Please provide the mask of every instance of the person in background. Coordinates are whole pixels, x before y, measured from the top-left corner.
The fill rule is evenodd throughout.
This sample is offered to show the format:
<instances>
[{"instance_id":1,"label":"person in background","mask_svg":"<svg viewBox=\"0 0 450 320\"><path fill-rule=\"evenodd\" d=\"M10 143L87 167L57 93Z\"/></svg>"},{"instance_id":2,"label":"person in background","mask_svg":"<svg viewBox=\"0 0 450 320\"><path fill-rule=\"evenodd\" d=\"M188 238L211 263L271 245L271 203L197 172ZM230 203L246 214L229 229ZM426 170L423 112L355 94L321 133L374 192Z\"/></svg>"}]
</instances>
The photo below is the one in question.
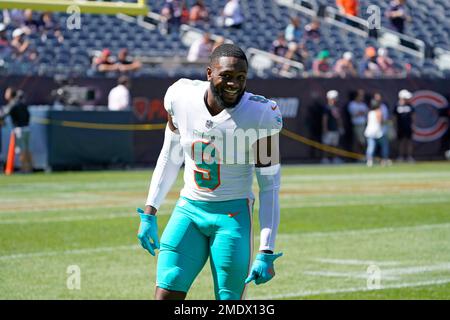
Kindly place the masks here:
<instances>
[{"instance_id":1,"label":"person in background","mask_svg":"<svg viewBox=\"0 0 450 320\"><path fill-rule=\"evenodd\" d=\"M239 1L240 0L228 0L224 7L222 14L223 20L223 25L226 27L241 28L241 27L245 20L242 11Z\"/></svg>"},{"instance_id":2,"label":"person in background","mask_svg":"<svg viewBox=\"0 0 450 320\"><path fill-rule=\"evenodd\" d=\"M290 18L290 22L285 29L285 39L289 42L299 43L302 39L303 32L302 31L301 25L300 18L296 16L294 16Z\"/></svg>"},{"instance_id":3,"label":"person in background","mask_svg":"<svg viewBox=\"0 0 450 320\"><path fill-rule=\"evenodd\" d=\"M220 36L216 37L216 38L212 47L212 51L214 51L216 48L225 43L225 38L223 36Z\"/></svg>"},{"instance_id":4,"label":"person in background","mask_svg":"<svg viewBox=\"0 0 450 320\"><path fill-rule=\"evenodd\" d=\"M391 25L394 29L396 31L400 33L404 33L405 24L406 22L410 22L412 20L410 16L406 14L406 0L394 0L390 2L388 10L386 11L386 15L390 21Z\"/></svg>"},{"instance_id":5,"label":"person in background","mask_svg":"<svg viewBox=\"0 0 450 320\"><path fill-rule=\"evenodd\" d=\"M194 26L198 25L202 25L201 24L209 21L209 15L206 7L203 0L197 0L191 8L189 14L189 23Z\"/></svg>"},{"instance_id":6,"label":"person in background","mask_svg":"<svg viewBox=\"0 0 450 320\"><path fill-rule=\"evenodd\" d=\"M336 4L339 9L340 12L347 15L353 16L357 16L358 14L358 4L359 6L358 0L336 0Z\"/></svg>"},{"instance_id":7,"label":"person in background","mask_svg":"<svg viewBox=\"0 0 450 320\"><path fill-rule=\"evenodd\" d=\"M285 56L287 51L288 51L288 45L283 33L279 33L277 38L273 41L271 47L270 52L278 56L282 56L283 57Z\"/></svg>"},{"instance_id":8,"label":"person in background","mask_svg":"<svg viewBox=\"0 0 450 320\"><path fill-rule=\"evenodd\" d=\"M128 56L128 49L124 48L122 48L119 52L117 56L117 60L115 63L115 65L118 71L122 72L126 72L139 70L142 66L141 62L137 60L130 59Z\"/></svg>"},{"instance_id":9,"label":"person in background","mask_svg":"<svg viewBox=\"0 0 450 320\"><path fill-rule=\"evenodd\" d=\"M338 60L335 64L334 69L336 76L343 78L355 77L357 76L357 72L355 67L353 63L353 53L348 51L343 54L342 58Z\"/></svg>"},{"instance_id":10,"label":"person in background","mask_svg":"<svg viewBox=\"0 0 450 320\"><path fill-rule=\"evenodd\" d=\"M208 59L212 51L212 42L209 33L204 33L201 37L194 41L191 46L188 53L187 60L190 62L194 62Z\"/></svg>"},{"instance_id":11,"label":"person in background","mask_svg":"<svg viewBox=\"0 0 450 320\"><path fill-rule=\"evenodd\" d=\"M377 145L381 147L381 158L382 156L381 165L383 166L387 165L388 159L388 151L385 147L386 145L382 143L384 135L382 127L383 125L383 116L381 108L381 104L379 100L372 99L370 103L370 110L367 115L367 126L364 131L364 135L367 139L366 159L368 168L373 166L374 155Z\"/></svg>"},{"instance_id":12,"label":"person in background","mask_svg":"<svg viewBox=\"0 0 450 320\"><path fill-rule=\"evenodd\" d=\"M93 58L92 65L94 69L100 72L117 71L117 67L114 60L111 56L111 53L109 49L105 48L106 49L103 49L99 56Z\"/></svg>"},{"instance_id":13,"label":"person in background","mask_svg":"<svg viewBox=\"0 0 450 320\"><path fill-rule=\"evenodd\" d=\"M365 91L361 89L357 91L355 96L348 106L348 111L351 118L352 132L353 133L354 151L362 153L365 149L366 141L364 134L365 127L366 127L368 108L367 104L365 102Z\"/></svg>"},{"instance_id":14,"label":"person in background","mask_svg":"<svg viewBox=\"0 0 450 320\"><path fill-rule=\"evenodd\" d=\"M337 90L329 90L326 95L327 99L327 103L323 110L322 121L322 143L329 146L335 147L339 147L340 137L344 132L343 122L341 116L340 111L337 105L339 95ZM330 162L325 151L321 163L330 163ZM332 162L338 163L341 162L339 158L335 157Z\"/></svg>"},{"instance_id":15,"label":"person in background","mask_svg":"<svg viewBox=\"0 0 450 320\"><path fill-rule=\"evenodd\" d=\"M380 69L383 76L390 77L394 76L398 73L397 72L394 65L394 61L390 58L388 54L388 50L385 48L379 48L378 51L378 55L376 61Z\"/></svg>"},{"instance_id":16,"label":"person in background","mask_svg":"<svg viewBox=\"0 0 450 320\"><path fill-rule=\"evenodd\" d=\"M373 96L373 100L377 101L379 103L381 112L382 114L382 128L383 136L379 142L381 146L381 150L385 150L384 151L386 155L386 160L381 164L386 165L390 165L393 163L389 159L390 150L389 149L389 128L391 124L390 110L389 109L388 105L384 102L382 94L378 92L376 92Z\"/></svg>"},{"instance_id":17,"label":"person in background","mask_svg":"<svg viewBox=\"0 0 450 320\"><path fill-rule=\"evenodd\" d=\"M398 156L397 161L401 162L405 160L409 162L414 162L413 154L414 148L412 137L413 133L413 126L415 118L415 110L411 103L411 100L413 96L412 93L404 89L399 92L398 96L399 100L397 105L394 111L395 122L397 131L398 151Z\"/></svg>"},{"instance_id":18,"label":"person in background","mask_svg":"<svg viewBox=\"0 0 450 320\"><path fill-rule=\"evenodd\" d=\"M60 26L55 22L51 13L52 12L43 12L40 18L41 33L42 31L41 38L42 41L46 41L48 35L52 35L56 38L59 43L62 43L64 40L63 34L62 34Z\"/></svg>"},{"instance_id":19,"label":"person in background","mask_svg":"<svg viewBox=\"0 0 450 320\"><path fill-rule=\"evenodd\" d=\"M120 76L117 82L117 86L113 88L110 92L108 96L108 109L111 111L124 111L130 109L130 95L129 88L130 82L128 77L124 76Z\"/></svg>"},{"instance_id":20,"label":"person in background","mask_svg":"<svg viewBox=\"0 0 450 320\"><path fill-rule=\"evenodd\" d=\"M318 77L325 77L327 78L332 77L333 74L331 65L329 61L330 55L329 51L327 50L322 50L314 61L312 66L313 76Z\"/></svg>"},{"instance_id":21,"label":"person in background","mask_svg":"<svg viewBox=\"0 0 450 320\"><path fill-rule=\"evenodd\" d=\"M321 36L320 29L320 22L318 19L314 19L313 21L305 26L305 34L306 40L311 40L315 42L317 42L319 41Z\"/></svg>"},{"instance_id":22,"label":"person in background","mask_svg":"<svg viewBox=\"0 0 450 320\"><path fill-rule=\"evenodd\" d=\"M379 77L382 73L381 69L377 62L377 50L373 47L370 46L365 49L365 53L364 60L361 62L359 70L360 76L370 78L374 78Z\"/></svg>"},{"instance_id":23,"label":"person in background","mask_svg":"<svg viewBox=\"0 0 450 320\"><path fill-rule=\"evenodd\" d=\"M0 125L8 115L9 117L10 115L13 126L13 131L15 136L17 149L19 150L19 156L21 167L21 172L26 173L31 173L33 168L32 163L32 158L29 146L30 136L30 113L24 99L23 92L15 88L10 86L5 91L4 97L7 103L0 111Z\"/></svg>"},{"instance_id":24,"label":"person in background","mask_svg":"<svg viewBox=\"0 0 450 320\"><path fill-rule=\"evenodd\" d=\"M10 42L7 35L6 26L2 23L0 23L0 59L8 57L12 54L12 50L13 50L10 44Z\"/></svg>"}]
</instances>

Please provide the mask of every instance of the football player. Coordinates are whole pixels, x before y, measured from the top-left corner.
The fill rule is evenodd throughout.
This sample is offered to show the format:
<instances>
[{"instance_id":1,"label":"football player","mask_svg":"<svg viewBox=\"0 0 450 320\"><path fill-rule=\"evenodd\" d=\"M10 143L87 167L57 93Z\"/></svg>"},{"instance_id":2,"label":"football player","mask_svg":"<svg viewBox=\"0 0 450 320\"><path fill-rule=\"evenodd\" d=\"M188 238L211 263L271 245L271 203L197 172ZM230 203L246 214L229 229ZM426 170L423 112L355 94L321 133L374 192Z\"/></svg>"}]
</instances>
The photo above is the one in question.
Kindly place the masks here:
<instances>
[{"instance_id":1,"label":"football player","mask_svg":"<svg viewBox=\"0 0 450 320\"><path fill-rule=\"evenodd\" d=\"M157 264L156 299L184 299L191 285L209 257L213 276L216 300L243 300L247 284L254 280L256 284L263 284L274 277L274 261L283 253L274 253L276 236L280 218L279 199L280 177L279 154L276 137L282 127L281 113L275 102L246 91L248 64L245 54L237 45L223 44L213 51L207 71L207 81L180 79L168 88L163 103L168 113L168 119L163 146L152 177L145 210L138 209L141 220L138 237L143 247L155 256L155 249L160 249ZM183 161L185 165L184 176L184 185L170 219L159 242L157 224L157 211L176 178ZM260 240L259 251L252 265L252 209L254 198L252 191L253 172L256 172L259 189L259 202ZM178 156L180 149L183 156L180 162ZM236 139L240 141L239 145L232 144Z\"/></svg>"}]
</instances>

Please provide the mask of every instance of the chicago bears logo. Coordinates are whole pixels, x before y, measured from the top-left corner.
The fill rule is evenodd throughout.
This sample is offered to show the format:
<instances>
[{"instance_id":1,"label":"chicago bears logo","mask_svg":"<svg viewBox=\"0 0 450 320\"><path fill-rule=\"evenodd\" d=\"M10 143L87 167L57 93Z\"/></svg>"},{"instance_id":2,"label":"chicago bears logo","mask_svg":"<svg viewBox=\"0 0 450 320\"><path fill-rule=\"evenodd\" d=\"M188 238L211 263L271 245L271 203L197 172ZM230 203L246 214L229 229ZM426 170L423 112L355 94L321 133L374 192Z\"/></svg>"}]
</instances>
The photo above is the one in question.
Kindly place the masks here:
<instances>
[{"instance_id":1,"label":"chicago bears logo","mask_svg":"<svg viewBox=\"0 0 450 320\"><path fill-rule=\"evenodd\" d=\"M411 103L415 110L416 118L413 127L414 132L413 139L418 142L429 142L437 140L445 134L449 127L448 119L445 116L444 110L448 108L448 102L445 97L435 92L426 90L416 91L411 99Z\"/></svg>"}]
</instances>

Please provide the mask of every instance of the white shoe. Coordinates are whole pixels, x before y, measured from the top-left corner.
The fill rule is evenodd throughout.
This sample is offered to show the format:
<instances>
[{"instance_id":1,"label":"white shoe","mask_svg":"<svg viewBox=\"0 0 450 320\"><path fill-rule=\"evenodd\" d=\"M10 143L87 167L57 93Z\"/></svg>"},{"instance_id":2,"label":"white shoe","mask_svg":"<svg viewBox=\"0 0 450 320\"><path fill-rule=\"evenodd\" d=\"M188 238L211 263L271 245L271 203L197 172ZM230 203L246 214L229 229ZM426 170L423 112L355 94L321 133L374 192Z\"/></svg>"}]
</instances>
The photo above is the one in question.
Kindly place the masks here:
<instances>
[{"instance_id":1,"label":"white shoe","mask_svg":"<svg viewBox=\"0 0 450 320\"><path fill-rule=\"evenodd\" d=\"M373 160L367 160L366 165L367 163L367 167L372 167L373 165Z\"/></svg>"}]
</instances>

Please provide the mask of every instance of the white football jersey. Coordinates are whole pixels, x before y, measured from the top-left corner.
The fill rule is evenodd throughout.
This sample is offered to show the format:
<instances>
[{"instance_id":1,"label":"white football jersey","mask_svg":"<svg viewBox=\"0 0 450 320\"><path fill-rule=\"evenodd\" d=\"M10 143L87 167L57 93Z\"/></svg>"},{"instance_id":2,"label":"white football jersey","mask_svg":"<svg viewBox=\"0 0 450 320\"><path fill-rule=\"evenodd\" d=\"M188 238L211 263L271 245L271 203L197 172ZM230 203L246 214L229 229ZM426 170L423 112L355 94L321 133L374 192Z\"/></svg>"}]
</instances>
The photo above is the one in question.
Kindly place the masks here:
<instances>
[{"instance_id":1,"label":"white football jersey","mask_svg":"<svg viewBox=\"0 0 450 320\"><path fill-rule=\"evenodd\" d=\"M208 110L204 100L205 93L210 83L205 81L181 79L168 88L164 101L165 108L172 117L174 125L178 128L185 161L184 186L180 195L193 200L210 201L222 201L247 198L253 198L252 187L254 165L252 145L259 139L278 133L282 127L282 119L280 111L276 103L261 96L245 92L240 101L235 107L222 110L219 114L212 116Z\"/></svg>"}]
</instances>

